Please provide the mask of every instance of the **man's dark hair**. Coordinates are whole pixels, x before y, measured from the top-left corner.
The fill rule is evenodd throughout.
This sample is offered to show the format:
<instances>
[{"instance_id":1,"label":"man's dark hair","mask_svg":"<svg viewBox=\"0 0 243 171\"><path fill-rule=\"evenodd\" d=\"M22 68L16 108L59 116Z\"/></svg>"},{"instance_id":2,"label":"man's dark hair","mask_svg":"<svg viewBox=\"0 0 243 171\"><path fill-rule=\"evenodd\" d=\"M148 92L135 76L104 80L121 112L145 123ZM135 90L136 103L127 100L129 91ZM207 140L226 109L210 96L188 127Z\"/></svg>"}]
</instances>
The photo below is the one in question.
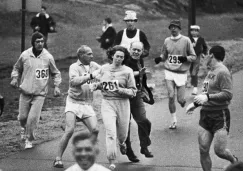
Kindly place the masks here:
<instances>
[{"instance_id":1,"label":"man's dark hair","mask_svg":"<svg viewBox=\"0 0 243 171\"><path fill-rule=\"evenodd\" d=\"M42 9L46 10L47 9L46 6L41 6Z\"/></svg>"},{"instance_id":2,"label":"man's dark hair","mask_svg":"<svg viewBox=\"0 0 243 171\"><path fill-rule=\"evenodd\" d=\"M120 51L124 53L124 59L122 63L122 66L129 58L129 54L128 50L124 47L120 45L117 45L107 50L107 55L109 60L110 59L112 62L113 58L112 58L114 54L118 51Z\"/></svg>"},{"instance_id":3,"label":"man's dark hair","mask_svg":"<svg viewBox=\"0 0 243 171\"><path fill-rule=\"evenodd\" d=\"M225 49L221 46L217 45L215 46L214 46L210 49L209 54L213 54L216 59L220 61L223 61L225 57Z\"/></svg>"},{"instance_id":4,"label":"man's dark hair","mask_svg":"<svg viewBox=\"0 0 243 171\"><path fill-rule=\"evenodd\" d=\"M236 162L238 163L231 164L231 165L227 167L225 171L242 171L243 169L243 162Z\"/></svg>"},{"instance_id":5,"label":"man's dark hair","mask_svg":"<svg viewBox=\"0 0 243 171\"><path fill-rule=\"evenodd\" d=\"M107 17L106 19L105 17L105 21L109 24L113 23L112 22L111 18Z\"/></svg>"},{"instance_id":6,"label":"man's dark hair","mask_svg":"<svg viewBox=\"0 0 243 171\"><path fill-rule=\"evenodd\" d=\"M94 146L97 142L97 138L98 134L95 132L91 133L87 132L82 132L78 134L73 138L72 144L75 145L77 142L87 140L87 139L91 141Z\"/></svg>"}]
</instances>

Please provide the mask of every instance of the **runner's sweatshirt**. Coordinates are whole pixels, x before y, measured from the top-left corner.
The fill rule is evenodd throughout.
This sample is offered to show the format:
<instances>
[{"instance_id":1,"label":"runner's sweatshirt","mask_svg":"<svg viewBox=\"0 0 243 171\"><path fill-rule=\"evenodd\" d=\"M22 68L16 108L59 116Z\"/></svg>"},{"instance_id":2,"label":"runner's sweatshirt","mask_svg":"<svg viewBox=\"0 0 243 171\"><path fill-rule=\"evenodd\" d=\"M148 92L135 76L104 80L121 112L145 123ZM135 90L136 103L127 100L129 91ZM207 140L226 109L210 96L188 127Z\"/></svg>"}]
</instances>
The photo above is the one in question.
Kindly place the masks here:
<instances>
[{"instance_id":1,"label":"runner's sweatshirt","mask_svg":"<svg viewBox=\"0 0 243 171\"><path fill-rule=\"evenodd\" d=\"M196 55L192 44L189 38L185 36L181 35L176 36L178 37L170 37L166 38L163 46L161 51L161 55L162 61L165 61L164 66L167 70L178 73L185 73L189 70L191 63L192 62L196 60ZM178 59L179 56L182 56L187 57L187 62L181 63Z\"/></svg>"},{"instance_id":2,"label":"runner's sweatshirt","mask_svg":"<svg viewBox=\"0 0 243 171\"><path fill-rule=\"evenodd\" d=\"M101 74L100 79L102 87L101 91L103 95L104 99L110 99L108 100L130 98L136 96L136 94L137 90L133 73L133 70L130 68L124 65L120 66L122 67L116 68L114 69L112 65L111 64L107 64L103 66L102 66L100 74ZM119 86L120 91L118 92L113 90L117 89L115 87L115 86Z\"/></svg>"},{"instance_id":3,"label":"runner's sweatshirt","mask_svg":"<svg viewBox=\"0 0 243 171\"><path fill-rule=\"evenodd\" d=\"M23 52L20 56L18 60L15 64L12 71L11 76L12 79L19 79L21 78L19 87L21 92L28 95L37 95L46 96L46 95L48 91L48 87L49 77L51 76L54 81L54 85L58 87L61 82L61 74L59 70L57 69L53 56L45 49L43 49L39 56L35 57L32 50L32 47Z\"/></svg>"},{"instance_id":4,"label":"runner's sweatshirt","mask_svg":"<svg viewBox=\"0 0 243 171\"><path fill-rule=\"evenodd\" d=\"M87 103L91 103L93 99L93 92L90 91L90 86L94 83L98 82L98 80L96 79L90 79L90 74L92 74L95 70L99 70L100 69L100 65L99 65L95 62L91 61L90 64L91 65L84 65L79 61L81 60L77 60L77 62L72 64L69 68L69 85L68 96L72 99L76 100L77 101L81 101Z\"/></svg>"},{"instance_id":5,"label":"runner's sweatshirt","mask_svg":"<svg viewBox=\"0 0 243 171\"><path fill-rule=\"evenodd\" d=\"M223 63L218 63L213 70L209 71L204 81L202 91L209 94L209 98L210 100L202 105L202 109L205 110L219 110L228 108L228 106L233 96L232 91L232 77L228 69Z\"/></svg>"}]
</instances>

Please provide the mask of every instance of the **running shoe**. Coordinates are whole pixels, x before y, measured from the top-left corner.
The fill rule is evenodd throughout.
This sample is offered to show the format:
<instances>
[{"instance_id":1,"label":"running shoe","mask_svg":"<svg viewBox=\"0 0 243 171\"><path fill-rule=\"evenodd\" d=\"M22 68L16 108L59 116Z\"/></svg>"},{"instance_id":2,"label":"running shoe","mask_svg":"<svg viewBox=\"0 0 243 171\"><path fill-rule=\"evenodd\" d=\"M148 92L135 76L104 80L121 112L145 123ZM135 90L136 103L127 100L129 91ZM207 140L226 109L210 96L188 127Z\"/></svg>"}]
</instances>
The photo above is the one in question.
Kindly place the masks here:
<instances>
[{"instance_id":1,"label":"running shoe","mask_svg":"<svg viewBox=\"0 0 243 171\"><path fill-rule=\"evenodd\" d=\"M64 166L62 162L63 161L59 159L55 159L53 163L53 167L59 168L63 168Z\"/></svg>"},{"instance_id":2,"label":"running shoe","mask_svg":"<svg viewBox=\"0 0 243 171\"><path fill-rule=\"evenodd\" d=\"M115 164L111 164L109 167L109 168L111 171L115 171L116 169L116 165Z\"/></svg>"},{"instance_id":3,"label":"running shoe","mask_svg":"<svg viewBox=\"0 0 243 171\"><path fill-rule=\"evenodd\" d=\"M178 123L174 122L169 126L169 129L176 129L177 127L176 123L177 124Z\"/></svg>"},{"instance_id":4,"label":"running shoe","mask_svg":"<svg viewBox=\"0 0 243 171\"><path fill-rule=\"evenodd\" d=\"M33 146L32 142L26 139L25 144L25 149L29 149L33 148Z\"/></svg>"},{"instance_id":5,"label":"running shoe","mask_svg":"<svg viewBox=\"0 0 243 171\"><path fill-rule=\"evenodd\" d=\"M20 136L22 141L26 140L25 129L26 128L21 127Z\"/></svg>"},{"instance_id":6,"label":"running shoe","mask_svg":"<svg viewBox=\"0 0 243 171\"><path fill-rule=\"evenodd\" d=\"M127 152L127 147L125 143L125 142L122 144L120 144L120 150L121 154L125 155Z\"/></svg>"}]
</instances>

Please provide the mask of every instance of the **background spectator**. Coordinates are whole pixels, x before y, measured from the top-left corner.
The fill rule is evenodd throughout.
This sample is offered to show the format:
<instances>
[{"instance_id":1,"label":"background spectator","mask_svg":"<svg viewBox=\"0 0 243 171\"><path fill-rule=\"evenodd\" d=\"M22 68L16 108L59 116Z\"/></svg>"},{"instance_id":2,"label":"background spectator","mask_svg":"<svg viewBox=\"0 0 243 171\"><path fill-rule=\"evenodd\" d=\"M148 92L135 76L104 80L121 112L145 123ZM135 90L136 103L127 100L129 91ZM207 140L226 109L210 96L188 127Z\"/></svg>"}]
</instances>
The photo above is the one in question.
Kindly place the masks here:
<instances>
[{"instance_id":1,"label":"background spectator","mask_svg":"<svg viewBox=\"0 0 243 171\"><path fill-rule=\"evenodd\" d=\"M43 34L45 39L45 42L44 47L47 48L47 45L48 33L56 32L55 29L56 24L53 19L46 11L46 7L42 5L41 12L35 15L32 19L30 24L33 30L33 32L35 32L37 31Z\"/></svg>"}]
</instances>

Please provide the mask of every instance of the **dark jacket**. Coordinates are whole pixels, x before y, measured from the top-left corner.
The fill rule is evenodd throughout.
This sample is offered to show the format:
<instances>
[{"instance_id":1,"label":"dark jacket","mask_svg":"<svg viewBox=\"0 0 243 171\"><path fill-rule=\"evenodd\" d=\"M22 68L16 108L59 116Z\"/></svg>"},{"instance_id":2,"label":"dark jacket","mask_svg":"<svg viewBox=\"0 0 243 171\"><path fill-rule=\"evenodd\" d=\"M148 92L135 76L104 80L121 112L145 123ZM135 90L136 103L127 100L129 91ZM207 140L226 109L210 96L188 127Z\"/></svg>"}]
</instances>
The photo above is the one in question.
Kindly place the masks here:
<instances>
[{"instance_id":1,"label":"dark jacket","mask_svg":"<svg viewBox=\"0 0 243 171\"><path fill-rule=\"evenodd\" d=\"M207 52L208 49L206 44L204 38L203 38L199 36L195 46L194 47L195 52L197 56L198 56L203 53L204 54L205 54L206 56ZM189 37L190 39L193 44L195 43L195 41L192 36Z\"/></svg>"},{"instance_id":2,"label":"dark jacket","mask_svg":"<svg viewBox=\"0 0 243 171\"><path fill-rule=\"evenodd\" d=\"M153 103L154 105L154 100L153 95L150 89L148 88L147 83L147 77L145 73L142 78L142 81L140 81L140 76L135 76L135 80L137 89L142 91L144 88L147 92L149 97L149 100L144 100L144 102L145 102L152 105ZM139 71L138 63L140 63L142 68L144 67L144 65L143 60L138 61L130 57L129 59L125 61L125 65L129 67L134 71Z\"/></svg>"},{"instance_id":3,"label":"dark jacket","mask_svg":"<svg viewBox=\"0 0 243 171\"><path fill-rule=\"evenodd\" d=\"M101 35L100 42L101 43L100 47L106 50L111 47L112 47L113 44L116 36L116 29L115 31L114 27L108 27L106 31ZM110 41L106 42L106 40L107 39Z\"/></svg>"},{"instance_id":4,"label":"dark jacket","mask_svg":"<svg viewBox=\"0 0 243 171\"><path fill-rule=\"evenodd\" d=\"M45 36L47 36L50 31L51 33L50 27L51 27L55 28L56 24L51 16L48 14L44 15L39 13L33 17L31 21L30 25L35 33L35 31L38 31L44 35ZM36 30L35 27L38 26L40 27L40 30Z\"/></svg>"}]
</instances>

